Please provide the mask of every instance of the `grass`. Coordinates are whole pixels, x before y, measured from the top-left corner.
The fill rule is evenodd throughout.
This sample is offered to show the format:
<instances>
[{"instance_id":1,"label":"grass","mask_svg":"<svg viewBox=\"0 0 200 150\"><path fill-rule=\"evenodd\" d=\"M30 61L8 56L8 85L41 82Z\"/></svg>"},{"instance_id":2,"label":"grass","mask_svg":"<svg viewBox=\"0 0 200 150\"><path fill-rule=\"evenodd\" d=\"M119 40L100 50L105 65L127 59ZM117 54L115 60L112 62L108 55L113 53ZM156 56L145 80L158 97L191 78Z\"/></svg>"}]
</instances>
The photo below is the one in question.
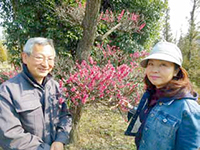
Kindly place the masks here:
<instances>
[{"instance_id":1,"label":"grass","mask_svg":"<svg viewBox=\"0 0 200 150\"><path fill-rule=\"evenodd\" d=\"M124 120L120 114L117 110L110 110L107 108L101 106L96 108L92 106L87 106L89 107L86 107L83 113L80 124L80 141L75 145L72 144L66 147L67 149L72 150L135 150L134 139L133 137L129 137L124 135L124 131L125 131L128 124Z\"/></svg>"},{"instance_id":2,"label":"grass","mask_svg":"<svg viewBox=\"0 0 200 150\"><path fill-rule=\"evenodd\" d=\"M124 133L128 124L129 123L125 122L119 112L120 111L114 110L109 110L108 108L104 107L101 106L96 108L93 106L88 106L84 108L84 109L80 123L80 141L75 144L77 145L71 144L67 146L66 147L67 150L136 150L134 143L134 139L133 137L125 136ZM0 150L2 150L1 147Z\"/></svg>"}]
</instances>

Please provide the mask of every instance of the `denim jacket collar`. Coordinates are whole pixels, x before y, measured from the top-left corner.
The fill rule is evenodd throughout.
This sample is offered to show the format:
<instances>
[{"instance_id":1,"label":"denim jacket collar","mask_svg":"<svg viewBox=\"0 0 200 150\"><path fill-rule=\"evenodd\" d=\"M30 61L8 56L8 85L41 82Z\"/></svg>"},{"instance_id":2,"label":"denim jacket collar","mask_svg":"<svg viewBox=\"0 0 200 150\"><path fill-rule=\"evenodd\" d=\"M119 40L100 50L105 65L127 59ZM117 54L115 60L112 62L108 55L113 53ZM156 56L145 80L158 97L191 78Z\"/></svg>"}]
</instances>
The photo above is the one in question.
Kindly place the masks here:
<instances>
[{"instance_id":1,"label":"denim jacket collar","mask_svg":"<svg viewBox=\"0 0 200 150\"><path fill-rule=\"evenodd\" d=\"M164 105L170 105L176 100L180 100L176 97L165 97L161 98L157 101L159 102L163 102ZM187 99L196 100L197 102L198 98L198 94L196 93L195 92L193 96L189 91L183 98L180 99Z\"/></svg>"}]
</instances>

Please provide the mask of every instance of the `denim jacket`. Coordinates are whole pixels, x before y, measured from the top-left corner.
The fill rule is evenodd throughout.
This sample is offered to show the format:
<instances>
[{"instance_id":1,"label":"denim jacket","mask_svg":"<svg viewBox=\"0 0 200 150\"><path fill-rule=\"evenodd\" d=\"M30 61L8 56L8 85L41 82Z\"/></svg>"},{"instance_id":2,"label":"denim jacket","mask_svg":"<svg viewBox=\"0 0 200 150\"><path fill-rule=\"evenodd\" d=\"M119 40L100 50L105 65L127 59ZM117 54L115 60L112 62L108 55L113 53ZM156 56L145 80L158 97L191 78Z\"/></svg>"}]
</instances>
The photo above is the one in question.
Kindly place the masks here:
<instances>
[{"instance_id":1,"label":"denim jacket","mask_svg":"<svg viewBox=\"0 0 200 150\"><path fill-rule=\"evenodd\" d=\"M200 147L200 105L196 102L197 98L189 94L181 99L167 98L163 98L159 99L157 104L152 108L148 115L142 131L142 135L139 146L139 150L198 150ZM143 110L147 107L150 96L150 92L145 92L136 110L133 109L129 112L128 117L130 123L125 133L125 135L135 136L138 131L138 129L142 116L140 115Z\"/></svg>"}]
</instances>

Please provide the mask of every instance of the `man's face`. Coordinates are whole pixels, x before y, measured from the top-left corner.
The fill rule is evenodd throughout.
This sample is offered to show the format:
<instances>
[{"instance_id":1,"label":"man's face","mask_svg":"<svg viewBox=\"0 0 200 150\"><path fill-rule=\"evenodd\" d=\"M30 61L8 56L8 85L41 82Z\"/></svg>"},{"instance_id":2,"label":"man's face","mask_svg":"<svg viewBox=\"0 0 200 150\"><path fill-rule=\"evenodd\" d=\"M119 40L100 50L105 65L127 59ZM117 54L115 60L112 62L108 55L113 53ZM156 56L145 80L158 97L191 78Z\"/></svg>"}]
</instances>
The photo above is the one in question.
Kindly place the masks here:
<instances>
[{"instance_id":1,"label":"man's face","mask_svg":"<svg viewBox=\"0 0 200 150\"><path fill-rule=\"evenodd\" d=\"M54 65L55 52L53 48L49 45L42 45L36 44L33 49L32 53L29 57L26 53L22 53L22 57L23 63L27 65L29 71L38 83L42 84L44 77L46 77L49 72L53 69Z\"/></svg>"}]
</instances>

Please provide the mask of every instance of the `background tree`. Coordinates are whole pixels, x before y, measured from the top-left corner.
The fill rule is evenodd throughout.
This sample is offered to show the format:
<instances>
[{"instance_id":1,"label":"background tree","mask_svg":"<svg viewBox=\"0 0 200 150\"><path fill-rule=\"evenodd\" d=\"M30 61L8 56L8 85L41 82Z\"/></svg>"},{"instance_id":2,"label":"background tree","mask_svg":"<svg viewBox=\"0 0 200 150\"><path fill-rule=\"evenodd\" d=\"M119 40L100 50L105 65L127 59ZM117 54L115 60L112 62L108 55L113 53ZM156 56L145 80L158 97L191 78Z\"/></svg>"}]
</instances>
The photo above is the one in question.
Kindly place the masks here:
<instances>
[{"instance_id":1,"label":"background tree","mask_svg":"<svg viewBox=\"0 0 200 150\"><path fill-rule=\"evenodd\" d=\"M190 19L189 21L190 23L188 37L189 40L188 43L189 41L188 54L187 58L190 62L191 60L193 50L194 52L196 48L194 47L197 47L193 44L195 44L197 39L198 33L196 30L196 24L195 22L197 10L200 6L200 0L192 0L193 5L192 7L192 11L190 13Z\"/></svg>"},{"instance_id":2,"label":"background tree","mask_svg":"<svg viewBox=\"0 0 200 150\"><path fill-rule=\"evenodd\" d=\"M90 10L92 8L87 8L88 6L87 4L86 7L86 14L84 11L83 7L79 5L79 8L72 8L68 6L66 7L64 3L60 8L57 9L57 13L60 17L62 19L66 21L66 22L70 22L74 21L74 25L79 26L83 26L85 22L86 26L86 35L93 37L92 40L88 39L89 38L82 37L82 38L79 43L80 44L82 40L85 41L86 39L85 45L82 49L77 49L77 52L74 54L79 56L77 57L79 62L82 62L82 60L86 60L87 62L87 59L90 55L92 51L91 47L92 48L96 34L95 26L94 25L92 26L92 30L89 30L90 26L88 24L96 24L96 27L99 21L102 20L109 22L111 19L113 23L114 21L114 17L112 16L112 12L106 11L105 15L102 11L101 16L97 21L97 17L96 19L90 19L93 18L99 14L99 10L95 12L97 13L87 14L87 10ZM74 123L72 131L72 136L71 136L73 141L77 141L78 137L79 127L79 122L81 117L83 105L83 101L87 98L83 98L84 100L81 99L81 96L78 97L80 103L74 107L73 117L74 115L73 123ZM120 20L121 18L122 22L117 23L117 25L114 24L114 27L110 30L105 33L101 38L101 41L105 38L116 29L123 25L125 26L132 25L128 23L133 23L133 20L128 20L128 18L125 18L129 21L123 20L122 19L123 15L123 13L120 14ZM98 67L99 65L101 69L103 66L107 66L109 64L102 64L102 60L103 60L99 52L97 56L101 58L97 58L97 60L101 60L101 63L98 63ZM80 87L84 86L83 79L79 79L81 80L77 83L74 85L78 85L81 81L81 83ZM86 92L81 95L88 97L88 90L83 90L83 89L79 91L84 91ZM104 101L109 100L110 102L107 101L106 103L111 103L110 98L111 97L103 97ZM79 69L81 70L80 76L79 74L78 77L82 76L82 68L78 67L78 72L74 74L78 75ZM89 83L85 85L86 87L91 84L89 78L88 80L88 76L85 82L89 82ZM100 85L104 86L104 80L101 84L97 84L96 88L98 89ZM95 10L100 8L100 5L99 8L94 7L98 6L97 4L96 4L91 7ZM85 17L84 20L81 16L85 13ZM78 89L79 85L77 88L73 87L69 88L70 89ZM138 27L136 26L129 28L133 29ZM91 83L95 82L94 79L90 79L92 80ZM119 63L116 64L115 67L118 67ZM74 97L70 97L70 99L74 99ZM74 78L73 76L68 79ZM95 3L99 3L101 1L99 1ZM84 47L88 48L84 50ZM118 63L120 59L117 59ZM92 66L96 69L96 66ZM68 83L67 83L67 85L72 85ZM87 70L89 71L90 66ZM85 73L86 70L83 69ZM89 91L90 95L92 94ZM83 20L84 23L83 24L82 21ZM111 51L111 47L109 50ZM97 72L97 70L93 72ZM75 94L77 98L77 94ZM105 73L104 78L106 75ZM112 65L114 65L113 62ZM70 16L72 17L67 17ZM85 65L80 65L83 66ZM56 67L59 68L61 67ZM106 79L107 80L110 78ZM78 93L80 94L81 92ZM93 102L94 104L94 99Z\"/></svg>"},{"instance_id":3,"label":"background tree","mask_svg":"<svg viewBox=\"0 0 200 150\"><path fill-rule=\"evenodd\" d=\"M197 22L196 17L197 16L200 4L200 1L198 0L192 0L192 4L193 6L190 15L189 23L189 27L188 32L186 36L181 35L178 45L182 51L184 57L184 61L183 65L188 71L190 77L193 83L199 87L200 87L199 81L200 79L200 66L198 65L197 65L200 60L200 52L199 54L200 48L199 37L200 33L199 31Z\"/></svg>"}]
</instances>

